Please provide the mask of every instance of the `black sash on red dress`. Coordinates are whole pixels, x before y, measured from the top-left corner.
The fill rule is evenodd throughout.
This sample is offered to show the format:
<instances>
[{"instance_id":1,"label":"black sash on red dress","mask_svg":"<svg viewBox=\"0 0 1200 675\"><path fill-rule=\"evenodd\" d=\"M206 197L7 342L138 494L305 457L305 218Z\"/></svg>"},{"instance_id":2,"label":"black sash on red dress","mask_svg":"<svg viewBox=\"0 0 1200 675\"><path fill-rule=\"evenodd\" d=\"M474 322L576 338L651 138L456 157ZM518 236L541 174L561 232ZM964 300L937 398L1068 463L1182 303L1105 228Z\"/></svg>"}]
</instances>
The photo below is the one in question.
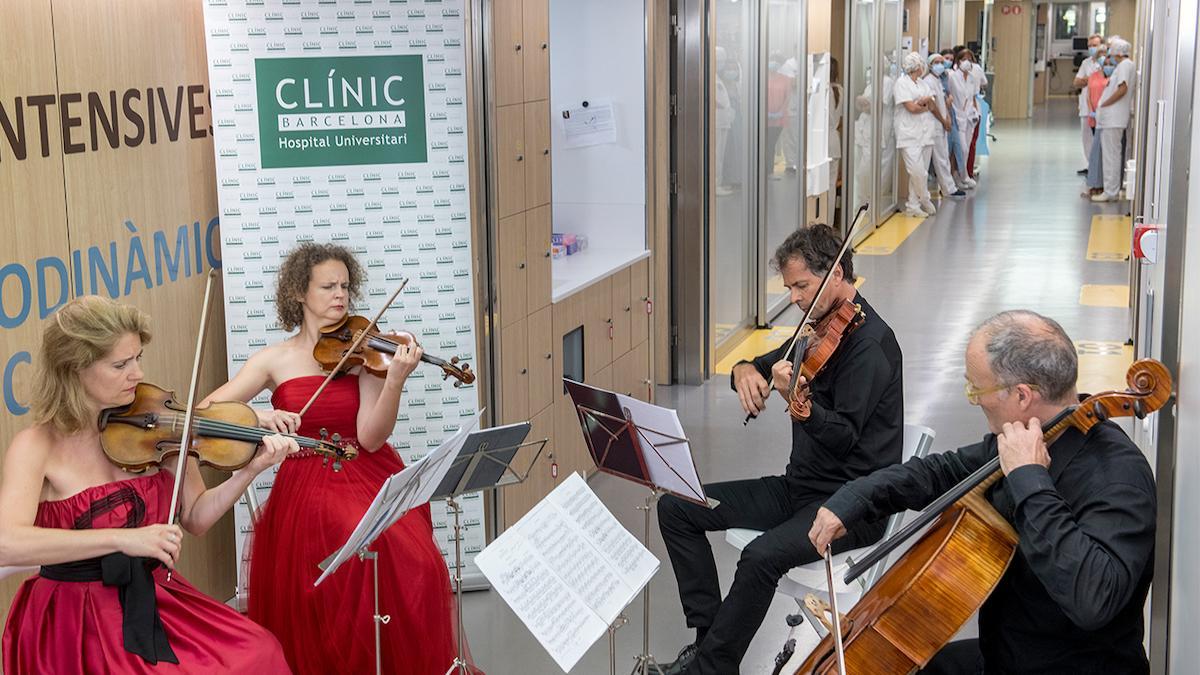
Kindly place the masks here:
<instances>
[{"instance_id":1,"label":"black sash on red dress","mask_svg":"<svg viewBox=\"0 0 1200 675\"><path fill-rule=\"evenodd\" d=\"M143 558L133 558L118 551L101 557L52 565L41 566L39 574L44 578L62 582L87 582L102 581L105 586L116 586L123 614L122 626L125 650L140 656L151 665L162 661L178 664L178 659L172 649L157 609L155 584L151 571L158 562Z\"/></svg>"}]
</instances>

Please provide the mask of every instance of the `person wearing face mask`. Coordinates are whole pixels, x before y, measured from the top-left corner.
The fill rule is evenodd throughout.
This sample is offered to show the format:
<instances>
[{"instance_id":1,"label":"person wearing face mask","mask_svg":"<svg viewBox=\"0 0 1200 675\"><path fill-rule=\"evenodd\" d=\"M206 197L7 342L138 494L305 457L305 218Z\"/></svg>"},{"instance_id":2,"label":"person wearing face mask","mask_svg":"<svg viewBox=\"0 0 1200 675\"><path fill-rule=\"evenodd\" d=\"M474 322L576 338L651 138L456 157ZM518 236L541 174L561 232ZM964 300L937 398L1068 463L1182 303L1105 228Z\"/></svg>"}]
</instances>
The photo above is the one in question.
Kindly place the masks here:
<instances>
[{"instance_id":1,"label":"person wearing face mask","mask_svg":"<svg viewBox=\"0 0 1200 675\"><path fill-rule=\"evenodd\" d=\"M1095 72L1099 71L1103 58L1100 53L1104 45L1102 36L1093 33L1088 40L1088 56L1080 65L1073 82L1074 87L1080 89L1078 102L1081 136L1085 162L1089 161L1094 137L1094 121L1089 114L1092 110L1088 101L1088 82L1091 75ZM1086 168L1076 173L1082 175L1088 172Z\"/></svg>"},{"instance_id":2,"label":"person wearing face mask","mask_svg":"<svg viewBox=\"0 0 1200 675\"><path fill-rule=\"evenodd\" d=\"M1080 195L1086 198L1103 193L1103 170L1102 139L1096 128L1096 112L1102 99L1104 90L1107 86L1108 78L1104 69L1109 63L1106 46L1102 44L1097 50L1096 67L1089 76L1086 91L1088 98L1088 107L1089 111L1087 119L1090 128L1095 132L1089 157L1086 180L1088 191ZM1109 67L1108 74L1113 71Z\"/></svg>"},{"instance_id":3,"label":"person wearing face mask","mask_svg":"<svg viewBox=\"0 0 1200 675\"><path fill-rule=\"evenodd\" d=\"M1130 58L1131 44L1123 39L1114 39L1110 47L1110 58L1115 64L1103 66L1108 81L1096 112L1096 123L1101 135L1104 184L1104 193L1092 197L1093 202L1117 201L1119 197L1123 156L1123 137L1131 116L1132 88L1134 84L1135 66Z\"/></svg>"},{"instance_id":4,"label":"person wearing face mask","mask_svg":"<svg viewBox=\"0 0 1200 675\"><path fill-rule=\"evenodd\" d=\"M961 172L965 171L965 157L959 138L957 117L954 111L953 98L950 93L949 86L950 76L954 74L954 49L945 49L940 53L943 59L944 70L941 79L941 85L946 98L951 127L947 134L947 143L952 175L957 190L962 191L964 185L960 178Z\"/></svg>"},{"instance_id":5,"label":"person wearing face mask","mask_svg":"<svg viewBox=\"0 0 1200 675\"><path fill-rule=\"evenodd\" d=\"M932 159L935 174L943 197L964 197L966 192L958 188L954 180L949 160L948 135L953 128L948 104L943 82L946 76L945 60L941 54L935 53L929 56L930 71L922 80L932 98L934 104L930 109L932 120L931 127L933 134Z\"/></svg>"},{"instance_id":6,"label":"person wearing face mask","mask_svg":"<svg viewBox=\"0 0 1200 675\"><path fill-rule=\"evenodd\" d=\"M973 66L973 55L969 49L964 49L955 54L955 71L949 75L947 84L959 129L959 143L963 154L968 157L967 161L959 166L961 177L960 188L972 189L976 187L976 182L970 177L969 158L980 116L976 95L979 91L977 80L972 76Z\"/></svg>"},{"instance_id":7,"label":"person wearing face mask","mask_svg":"<svg viewBox=\"0 0 1200 675\"><path fill-rule=\"evenodd\" d=\"M921 78L924 70L923 58L917 53L911 52L903 58L904 76L898 78L894 86L896 146L903 156L909 179L905 216L922 217L936 213L936 209L930 199L927 184L928 169L933 150L935 115L936 104Z\"/></svg>"}]
</instances>

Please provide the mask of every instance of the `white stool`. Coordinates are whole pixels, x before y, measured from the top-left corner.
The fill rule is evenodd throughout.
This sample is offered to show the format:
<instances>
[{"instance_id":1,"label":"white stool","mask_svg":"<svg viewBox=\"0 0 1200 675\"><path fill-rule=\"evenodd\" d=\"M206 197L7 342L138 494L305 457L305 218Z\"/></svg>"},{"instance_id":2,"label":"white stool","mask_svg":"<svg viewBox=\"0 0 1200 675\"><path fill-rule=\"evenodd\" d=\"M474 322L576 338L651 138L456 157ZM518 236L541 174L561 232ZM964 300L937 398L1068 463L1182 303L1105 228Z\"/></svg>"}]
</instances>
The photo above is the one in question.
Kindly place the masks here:
<instances>
[{"instance_id":1,"label":"white stool","mask_svg":"<svg viewBox=\"0 0 1200 675\"><path fill-rule=\"evenodd\" d=\"M803 600L810 593L824 595L828 592L824 559L795 567L782 577L776 591L795 599L810 626L822 637L828 632L806 606ZM866 573L848 585L840 581L848 567L856 560L863 559L875 546L869 546L832 555L838 609L844 615L882 575L887 569L887 557L883 558ZM926 426L906 424L903 431L902 463L914 457L923 458L928 454L936 433ZM740 551L763 532L755 530L734 528L726 531L726 541ZM889 517L882 540L888 539L902 527L905 513L901 512Z\"/></svg>"}]
</instances>

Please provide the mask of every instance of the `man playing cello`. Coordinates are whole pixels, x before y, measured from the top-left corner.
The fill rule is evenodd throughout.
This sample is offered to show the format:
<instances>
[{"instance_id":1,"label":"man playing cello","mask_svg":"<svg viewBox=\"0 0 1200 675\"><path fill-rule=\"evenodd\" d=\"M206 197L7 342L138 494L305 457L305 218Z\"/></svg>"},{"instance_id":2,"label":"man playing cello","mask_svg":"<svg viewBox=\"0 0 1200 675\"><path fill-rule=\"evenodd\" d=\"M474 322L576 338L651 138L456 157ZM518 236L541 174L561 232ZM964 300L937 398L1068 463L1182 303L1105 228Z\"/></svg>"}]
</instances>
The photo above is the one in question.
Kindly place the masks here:
<instances>
[{"instance_id":1,"label":"man playing cello","mask_svg":"<svg viewBox=\"0 0 1200 675\"><path fill-rule=\"evenodd\" d=\"M848 252L835 266L841 244L828 226L818 225L794 231L777 249L774 259L795 304L806 310L815 303L812 319L819 320L844 301L859 305L866 318L861 326L846 336L809 387L800 421L794 419L791 455L785 474L705 485L705 493L721 503L714 510L665 495L658 505L659 524L678 583L687 624L697 630L697 637L664 672L727 675L735 672L768 608L779 580L790 568L821 558L805 536L820 504L847 481L901 460L903 423L902 354L892 330L855 290L852 260ZM761 413L773 387L789 398L792 368L784 347L733 367L731 382L748 414ZM766 530L743 551L729 595L721 601L716 565L705 533L740 527ZM848 550L880 539L885 524L883 519L862 521L838 546ZM824 274L832 270L824 295L815 299Z\"/></svg>"},{"instance_id":2,"label":"man playing cello","mask_svg":"<svg viewBox=\"0 0 1200 675\"><path fill-rule=\"evenodd\" d=\"M1009 311L988 319L973 332L966 350L967 399L982 409L991 432L978 444L889 467L847 484L820 507L809 536L817 551L842 536L848 527L906 509L921 509L998 454L1004 478L990 488L988 499L1019 535L1018 551L999 583L979 611L979 639L951 643L932 659L922 673L1146 673L1150 669L1143 649L1143 608L1152 576L1156 513L1155 485L1150 465L1137 447L1114 422L1096 423L1086 435L1071 426L1047 448L1040 425L1076 403L1077 356L1073 343L1057 322L1028 311Z\"/></svg>"}]
</instances>

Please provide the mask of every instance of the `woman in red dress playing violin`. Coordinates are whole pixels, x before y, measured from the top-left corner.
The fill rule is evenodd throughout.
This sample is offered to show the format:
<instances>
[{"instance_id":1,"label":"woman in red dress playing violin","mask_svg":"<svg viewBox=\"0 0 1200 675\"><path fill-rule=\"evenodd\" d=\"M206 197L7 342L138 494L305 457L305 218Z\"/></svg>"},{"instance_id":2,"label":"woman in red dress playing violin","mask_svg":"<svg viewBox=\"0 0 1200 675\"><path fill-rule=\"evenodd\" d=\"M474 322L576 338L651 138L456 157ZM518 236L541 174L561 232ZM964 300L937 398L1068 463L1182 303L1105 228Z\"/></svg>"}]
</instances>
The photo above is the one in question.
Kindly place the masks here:
<instances>
[{"instance_id":1,"label":"woman in red dress playing violin","mask_svg":"<svg viewBox=\"0 0 1200 675\"><path fill-rule=\"evenodd\" d=\"M3 635L3 671L9 675L91 673L181 673L252 672L258 675L290 672L279 645L269 632L196 589L178 574L167 575L179 558L183 530L202 535L228 510L257 475L299 448L294 440L278 435L266 436L250 463L216 488L206 489L195 459L190 459L180 500L179 525L166 525L175 477L163 468L133 477L109 461L100 444L99 416L102 410L129 405L143 376L140 359L150 336L147 317L136 308L94 296L76 298L58 311L44 329L33 409L35 424L17 434L6 452L0 486L0 566L41 566L39 574L24 582L14 600Z\"/></svg>"},{"instance_id":2,"label":"woman in red dress playing violin","mask_svg":"<svg viewBox=\"0 0 1200 675\"><path fill-rule=\"evenodd\" d=\"M298 333L253 355L232 380L211 394L207 399L248 401L264 389L271 389L273 410L259 412L261 426L281 432L317 435L323 429L356 443L363 451L336 474L303 451L280 466L270 495L254 527L249 576L249 616L272 631L280 640L289 663L297 673L371 673L375 667L373 583L368 565L354 560L314 588L319 563L343 544L387 477L405 467L401 459L386 442L393 429L405 381L422 356L416 344L400 344L384 378L351 372L331 381L301 419L298 414L326 377L312 353L322 328L343 320L365 281L361 267L345 247L307 243L293 250L281 265L277 278L276 305L281 325ZM382 626L382 672L417 675L444 674L454 660L453 604L447 567L433 540L429 506L408 513L377 540L379 607L392 620Z\"/></svg>"}]
</instances>

